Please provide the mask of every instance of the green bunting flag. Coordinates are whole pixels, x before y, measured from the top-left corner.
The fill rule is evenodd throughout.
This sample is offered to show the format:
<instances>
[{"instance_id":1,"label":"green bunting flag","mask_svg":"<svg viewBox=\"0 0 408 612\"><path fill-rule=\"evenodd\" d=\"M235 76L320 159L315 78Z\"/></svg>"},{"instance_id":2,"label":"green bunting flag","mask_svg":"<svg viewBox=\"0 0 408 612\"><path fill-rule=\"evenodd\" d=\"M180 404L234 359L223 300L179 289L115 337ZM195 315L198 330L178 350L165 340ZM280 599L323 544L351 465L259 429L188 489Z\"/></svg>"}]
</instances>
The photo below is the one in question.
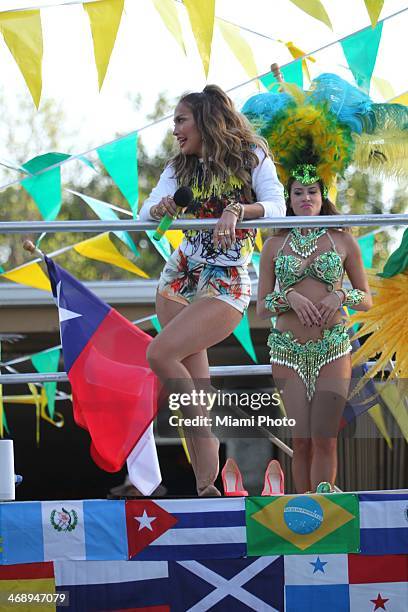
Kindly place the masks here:
<instances>
[{"instance_id":1,"label":"green bunting flag","mask_svg":"<svg viewBox=\"0 0 408 612\"><path fill-rule=\"evenodd\" d=\"M260 260L261 254L259 253L253 253L252 257L251 262L254 268L256 274L259 279L259 274Z\"/></svg>"},{"instance_id":2,"label":"green bunting flag","mask_svg":"<svg viewBox=\"0 0 408 612\"><path fill-rule=\"evenodd\" d=\"M153 326L157 333L160 333L161 329L162 329L159 321L157 315L155 315L151 318L151 322Z\"/></svg>"},{"instance_id":3,"label":"green bunting flag","mask_svg":"<svg viewBox=\"0 0 408 612\"><path fill-rule=\"evenodd\" d=\"M105 202L78 192L70 191L81 198L84 202L90 206L90 207L101 220L118 220L119 218L115 211L111 208ZM136 256L140 255L132 239L126 231L115 231L114 234L131 249Z\"/></svg>"},{"instance_id":4,"label":"green bunting flag","mask_svg":"<svg viewBox=\"0 0 408 612\"><path fill-rule=\"evenodd\" d=\"M37 371L41 373L48 372L54 372L58 371L58 367L61 350L58 348L52 349L32 355L31 360ZM52 420L54 418L55 408L55 399L57 384L56 382L46 382L44 385L47 397L48 409L49 414Z\"/></svg>"},{"instance_id":5,"label":"green bunting flag","mask_svg":"<svg viewBox=\"0 0 408 612\"><path fill-rule=\"evenodd\" d=\"M368 93L370 88L370 83L376 61L377 55L382 33L383 22L379 22L374 29L370 26L361 31L342 40L341 43L345 57L358 86Z\"/></svg>"},{"instance_id":6,"label":"green bunting flag","mask_svg":"<svg viewBox=\"0 0 408 612\"><path fill-rule=\"evenodd\" d=\"M138 176L137 153L137 143L138 133L133 133L112 143L103 146L97 149L99 157L106 170L130 205L134 218L137 218L138 206Z\"/></svg>"},{"instance_id":7,"label":"green bunting flag","mask_svg":"<svg viewBox=\"0 0 408 612\"><path fill-rule=\"evenodd\" d=\"M281 72L283 76L284 81L288 83L293 83L297 85L301 88L303 88L303 80L302 59L299 59L281 68ZM266 89L270 90L279 83L276 79L272 72L271 72L260 78L260 80Z\"/></svg>"},{"instance_id":8,"label":"green bunting flag","mask_svg":"<svg viewBox=\"0 0 408 612\"><path fill-rule=\"evenodd\" d=\"M390 278L398 274L401 274L407 271L408 267L408 227L404 232L400 246L391 254L386 263L383 269L383 272L378 275L385 278Z\"/></svg>"},{"instance_id":9,"label":"green bunting flag","mask_svg":"<svg viewBox=\"0 0 408 612\"><path fill-rule=\"evenodd\" d=\"M249 355L254 362L258 364L258 361L252 341L250 333L250 328L247 314L246 311L240 322L234 330L233 332L235 336L245 350Z\"/></svg>"},{"instance_id":10,"label":"green bunting flag","mask_svg":"<svg viewBox=\"0 0 408 612\"><path fill-rule=\"evenodd\" d=\"M153 236L155 232L154 230L146 230L146 234L156 249L165 260L166 261L170 258L171 252L170 244L165 235L159 241L154 239Z\"/></svg>"},{"instance_id":11,"label":"green bunting flag","mask_svg":"<svg viewBox=\"0 0 408 612\"><path fill-rule=\"evenodd\" d=\"M364 268L371 268L373 260L374 253L375 239L375 234L373 233L368 234L368 235L358 238L358 243L361 251Z\"/></svg>"},{"instance_id":12,"label":"green bunting flag","mask_svg":"<svg viewBox=\"0 0 408 612\"><path fill-rule=\"evenodd\" d=\"M245 499L246 513L247 547L248 556L304 554L358 553L360 547L359 503L357 494L326 494L257 497L251 497Z\"/></svg>"},{"instance_id":13,"label":"green bunting flag","mask_svg":"<svg viewBox=\"0 0 408 612\"><path fill-rule=\"evenodd\" d=\"M61 191L61 177L60 166L36 176L27 178L21 181L22 186L30 195L37 205L44 220L53 220L57 217L60 210L62 200ZM60 162L70 157L70 155L62 153L49 153L32 158L21 166L32 175L44 169Z\"/></svg>"}]
</instances>

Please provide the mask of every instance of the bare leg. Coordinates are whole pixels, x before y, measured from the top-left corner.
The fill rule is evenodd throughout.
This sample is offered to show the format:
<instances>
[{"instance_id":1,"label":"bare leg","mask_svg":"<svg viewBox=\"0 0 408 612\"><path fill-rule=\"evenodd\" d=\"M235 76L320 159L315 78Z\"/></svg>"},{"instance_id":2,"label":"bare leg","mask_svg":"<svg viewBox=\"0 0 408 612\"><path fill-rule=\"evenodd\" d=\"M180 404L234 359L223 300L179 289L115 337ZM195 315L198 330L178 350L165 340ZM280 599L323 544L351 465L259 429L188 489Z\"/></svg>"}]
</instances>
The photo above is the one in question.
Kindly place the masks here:
<instances>
[{"instance_id":1,"label":"bare leg","mask_svg":"<svg viewBox=\"0 0 408 612\"><path fill-rule=\"evenodd\" d=\"M312 453L311 480L313 491L320 482L327 481L333 486L336 478L337 470L337 439L340 423L348 393L351 374L351 359L349 354L324 366L321 370L317 381L315 394L312 400L311 411Z\"/></svg>"},{"instance_id":2,"label":"bare leg","mask_svg":"<svg viewBox=\"0 0 408 612\"><path fill-rule=\"evenodd\" d=\"M191 394L195 387L194 379L207 379L209 384L208 362L206 349L229 336L242 317L239 311L222 301L214 298L204 298L187 306L182 305L157 295L157 312L160 320L165 327L150 345L147 357L152 368L168 390ZM219 443L208 428L195 428L190 432L186 432L186 438L197 482L197 489L200 495L215 495L220 494L213 484L219 472L218 453ZM208 415L205 406L190 406L183 408L183 415L191 417L204 414Z\"/></svg>"},{"instance_id":3,"label":"bare leg","mask_svg":"<svg viewBox=\"0 0 408 612\"><path fill-rule=\"evenodd\" d=\"M311 452L312 449L310 435L310 406L306 394L305 386L295 371L291 368L273 363L272 369L274 381L280 393L288 418L295 419L296 424L292 431L293 458L292 459L292 473L296 489L299 494L311 490L310 474L312 457Z\"/></svg>"}]
</instances>

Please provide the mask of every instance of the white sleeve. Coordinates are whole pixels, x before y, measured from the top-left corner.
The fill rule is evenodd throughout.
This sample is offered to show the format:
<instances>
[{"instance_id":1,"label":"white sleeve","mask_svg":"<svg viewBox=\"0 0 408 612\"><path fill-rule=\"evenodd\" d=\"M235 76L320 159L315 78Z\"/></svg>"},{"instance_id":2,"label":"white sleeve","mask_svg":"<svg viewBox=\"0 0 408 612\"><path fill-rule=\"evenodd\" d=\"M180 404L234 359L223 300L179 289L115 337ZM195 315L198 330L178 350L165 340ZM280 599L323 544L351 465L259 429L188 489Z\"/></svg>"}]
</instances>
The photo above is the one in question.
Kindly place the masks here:
<instances>
[{"instance_id":1,"label":"white sleeve","mask_svg":"<svg viewBox=\"0 0 408 612\"><path fill-rule=\"evenodd\" d=\"M158 204L163 197L169 196L173 196L177 188L177 183L172 166L168 165L163 171L157 184L153 189L148 197L144 202L139 212L139 220L144 221L154 220L150 215L150 209L153 205Z\"/></svg>"},{"instance_id":2,"label":"white sleeve","mask_svg":"<svg viewBox=\"0 0 408 612\"><path fill-rule=\"evenodd\" d=\"M278 217L286 215L286 209L284 197L284 189L277 176L276 169L274 164L270 157L266 156L260 148L256 148L256 152L259 159L259 163L252 173L252 187L256 195L256 201L262 205L264 209L264 217Z\"/></svg>"}]
</instances>

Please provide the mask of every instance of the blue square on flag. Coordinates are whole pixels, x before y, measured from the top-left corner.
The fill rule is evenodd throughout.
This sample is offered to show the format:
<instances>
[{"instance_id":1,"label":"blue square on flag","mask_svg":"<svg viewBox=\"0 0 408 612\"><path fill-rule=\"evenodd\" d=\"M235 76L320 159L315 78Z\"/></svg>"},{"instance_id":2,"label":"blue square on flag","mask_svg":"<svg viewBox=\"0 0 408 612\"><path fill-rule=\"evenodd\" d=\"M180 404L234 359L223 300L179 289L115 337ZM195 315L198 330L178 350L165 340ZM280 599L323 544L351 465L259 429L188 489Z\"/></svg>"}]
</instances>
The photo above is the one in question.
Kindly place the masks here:
<instances>
[{"instance_id":1,"label":"blue square on flag","mask_svg":"<svg viewBox=\"0 0 408 612\"><path fill-rule=\"evenodd\" d=\"M120 470L124 463L155 417L157 411L156 378L146 361L146 350L152 339L96 296L66 271L46 257L46 261L54 297L59 311L60 329L65 366L72 388L75 423L88 430L92 440L91 455L99 467L111 472Z\"/></svg>"}]
</instances>

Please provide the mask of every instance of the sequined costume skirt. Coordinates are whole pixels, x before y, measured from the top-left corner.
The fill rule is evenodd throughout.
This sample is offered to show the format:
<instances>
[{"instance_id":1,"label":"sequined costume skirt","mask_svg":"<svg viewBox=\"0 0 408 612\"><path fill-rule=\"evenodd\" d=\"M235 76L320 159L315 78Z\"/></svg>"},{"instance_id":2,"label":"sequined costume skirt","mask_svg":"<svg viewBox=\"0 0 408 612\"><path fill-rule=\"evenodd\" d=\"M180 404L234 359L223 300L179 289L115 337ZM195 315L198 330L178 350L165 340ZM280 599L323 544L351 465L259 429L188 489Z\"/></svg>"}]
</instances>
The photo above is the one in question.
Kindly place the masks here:
<instances>
[{"instance_id":1,"label":"sequined costume skirt","mask_svg":"<svg viewBox=\"0 0 408 612\"><path fill-rule=\"evenodd\" d=\"M276 329L272 329L267 342L270 349L270 362L289 367L295 370L305 385L308 401L311 401L316 389L316 381L323 366L349 353L352 349L348 333L344 324L340 323L329 329L323 330L322 338L301 343L294 337L291 331L282 332Z\"/></svg>"}]
</instances>

